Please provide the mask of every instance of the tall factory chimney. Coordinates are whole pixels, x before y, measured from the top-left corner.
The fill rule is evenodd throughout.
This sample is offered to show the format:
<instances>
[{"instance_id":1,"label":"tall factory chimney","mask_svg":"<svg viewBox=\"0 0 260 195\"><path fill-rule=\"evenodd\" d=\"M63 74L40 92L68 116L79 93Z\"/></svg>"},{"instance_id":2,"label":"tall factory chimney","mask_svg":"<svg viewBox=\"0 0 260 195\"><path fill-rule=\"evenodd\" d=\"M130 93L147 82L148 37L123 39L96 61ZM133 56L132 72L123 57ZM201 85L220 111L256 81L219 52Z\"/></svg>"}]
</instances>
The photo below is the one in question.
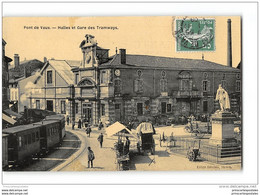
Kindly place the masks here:
<instances>
[{"instance_id":1,"label":"tall factory chimney","mask_svg":"<svg viewBox=\"0 0 260 195\"><path fill-rule=\"evenodd\" d=\"M227 65L231 67L232 67L232 41L231 26L231 19L228 19L227 22Z\"/></svg>"}]
</instances>

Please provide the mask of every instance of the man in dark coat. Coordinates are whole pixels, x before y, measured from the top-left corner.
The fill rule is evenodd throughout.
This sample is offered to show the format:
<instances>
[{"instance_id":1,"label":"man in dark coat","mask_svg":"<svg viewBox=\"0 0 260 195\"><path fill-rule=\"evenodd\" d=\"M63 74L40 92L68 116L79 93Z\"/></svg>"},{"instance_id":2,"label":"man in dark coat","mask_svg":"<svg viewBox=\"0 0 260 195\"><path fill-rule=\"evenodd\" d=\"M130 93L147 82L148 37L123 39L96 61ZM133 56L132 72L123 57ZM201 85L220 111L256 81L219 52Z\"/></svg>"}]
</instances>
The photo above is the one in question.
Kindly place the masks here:
<instances>
[{"instance_id":1,"label":"man in dark coat","mask_svg":"<svg viewBox=\"0 0 260 195\"><path fill-rule=\"evenodd\" d=\"M98 138L98 140L100 143L100 148L102 148L103 140L103 134L101 133Z\"/></svg>"},{"instance_id":2,"label":"man in dark coat","mask_svg":"<svg viewBox=\"0 0 260 195\"><path fill-rule=\"evenodd\" d=\"M67 119L67 125L69 125L69 116L67 115L66 121Z\"/></svg>"},{"instance_id":3,"label":"man in dark coat","mask_svg":"<svg viewBox=\"0 0 260 195\"><path fill-rule=\"evenodd\" d=\"M91 150L91 147L88 147L88 152L87 150L88 158L88 168L90 168L90 164L91 164L91 168L93 168L93 161L95 158L94 152Z\"/></svg>"},{"instance_id":4,"label":"man in dark coat","mask_svg":"<svg viewBox=\"0 0 260 195\"><path fill-rule=\"evenodd\" d=\"M78 128L81 129L81 119L79 119L78 124Z\"/></svg>"},{"instance_id":5,"label":"man in dark coat","mask_svg":"<svg viewBox=\"0 0 260 195\"><path fill-rule=\"evenodd\" d=\"M91 129L90 124L87 128L87 133L89 138L90 136L90 134L92 130Z\"/></svg>"}]
</instances>

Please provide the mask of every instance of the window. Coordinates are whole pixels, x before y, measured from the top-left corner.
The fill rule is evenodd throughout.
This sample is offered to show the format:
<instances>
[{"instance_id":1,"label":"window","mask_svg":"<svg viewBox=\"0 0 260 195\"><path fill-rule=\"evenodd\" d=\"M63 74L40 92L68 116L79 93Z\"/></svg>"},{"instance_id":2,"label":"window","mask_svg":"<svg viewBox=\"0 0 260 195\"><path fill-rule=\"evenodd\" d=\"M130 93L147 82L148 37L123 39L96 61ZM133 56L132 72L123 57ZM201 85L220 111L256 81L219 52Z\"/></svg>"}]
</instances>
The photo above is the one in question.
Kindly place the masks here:
<instances>
[{"instance_id":1,"label":"window","mask_svg":"<svg viewBox=\"0 0 260 195\"><path fill-rule=\"evenodd\" d=\"M138 79L134 80L134 92L138 93L142 93L143 91L143 80L141 79Z\"/></svg>"},{"instance_id":2,"label":"window","mask_svg":"<svg viewBox=\"0 0 260 195\"><path fill-rule=\"evenodd\" d=\"M161 79L160 82L160 86L161 92L167 92L167 80L165 79Z\"/></svg>"},{"instance_id":3,"label":"window","mask_svg":"<svg viewBox=\"0 0 260 195\"><path fill-rule=\"evenodd\" d=\"M23 137L19 136L19 147L22 147L22 138Z\"/></svg>"},{"instance_id":4,"label":"window","mask_svg":"<svg viewBox=\"0 0 260 195\"><path fill-rule=\"evenodd\" d=\"M166 113L166 102L161 102L161 113L164 114Z\"/></svg>"},{"instance_id":5,"label":"window","mask_svg":"<svg viewBox=\"0 0 260 195\"><path fill-rule=\"evenodd\" d=\"M18 100L18 91L15 91L15 100Z\"/></svg>"},{"instance_id":6,"label":"window","mask_svg":"<svg viewBox=\"0 0 260 195\"><path fill-rule=\"evenodd\" d=\"M61 114L66 114L66 102L65 101L61 101Z\"/></svg>"},{"instance_id":7,"label":"window","mask_svg":"<svg viewBox=\"0 0 260 195\"><path fill-rule=\"evenodd\" d=\"M37 130L36 135L36 141L40 140L39 139L39 132Z\"/></svg>"},{"instance_id":8,"label":"window","mask_svg":"<svg viewBox=\"0 0 260 195\"><path fill-rule=\"evenodd\" d=\"M79 113L78 112L78 103L75 103L75 114Z\"/></svg>"},{"instance_id":9,"label":"window","mask_svg":"<svg viewBox=\"0 0 260 195\"><path fill-rule=\"evenodd\" d=\"M105 71L101 71L100 83L103 84L103 83L107 83L107 72Z\"/></svg>"},{"instance_id":10,"label":"window","mask_svg":"<svg viewBox=\"0 0 260 195\"><path fill-rule=\"evenodd\" d=\"M240 92L241 88L241 82L242 81L238 80L236 82L236 92Z\"/></svg>"},{"instance_id":11,"label":"window","mask_svg":"<svg viewBox=\"0 0 260 195\"><path fill-rule=\"evenodd\" d=\"M52 84L52 71L47 71L47 84Z\"/></svg>"},{"instance_id":12,"label":"window","mask_svg":"<svg viewBox=\"0 0 260 195\"><path fill-rule=\"evenodd\" d=\"M36 100L36 109L40 109L40 100Z\"/></svg>"},{"instance_id":13,"label":"window","mask_svg":"<svg viewBox=\"0 0 260 195\"><path fill-rule=\"evenodd\" d=\"M167 111L168 113L172 111L172 107L171 104L167 104Z\"/></svg>"},{"instance_id":14,"label":"window","mask_svg":"<svg viewBox=\"0 0 260 195\"><path fill-rule=\"evenodd\" d=\"M143 115L143 103L137 103L137 114L139 115Z\"/></svg>"},{"instance_id":15,"label":"window","mask_svg":"<svg viewBox=\"0 0 260 195\"><path fill-rule=\"evenodd\" d=\"M51 100L47 100L47 110L49 111L53 111L53 101Z\"/></svg>"},{"instance_id":16,"label":"window","mask_svg":"<svg viewBox=\"0 0 260 195\"><path fill-rule=\"evenodd\" d=\"M115 104L115 109L120 109L120 104Z\"/></svg>"},{"instance_id":17,"label":"window","mask_svg":"<svg viewBox=\"0 0 260 195\"><path fill-rule=\"evenodd\" d=\"M203 112L207 112L208 110L208 101L203 101Z\"/></svg>"},{"instance_id":18,"label":"window","mask_svg":"<svg viewBox=\"0 0 260 195\"><path fill-rule=\"evenodd\" d=\"M101 104L101 115L104 116L105 116L105 104Z\"/></svg>"},{"instance_id":19,"label":"window","mask_svg":"<svg viewBox=\"0 0 260 195\"><path fill-rule=\"evenodd\" d=\"M78 84L79 80L79 74L77 74L79 73L75 74L75 84Z\"/></svg>"},{"instance_id":20,"label":"window","mask_svg":"<svg viewBox=\"0 0 260 195\"><path fill-rule=\"evenodd\" d=\"M116 94L120 94L121 92L121 80L117 79L114 81L114 93Z\"/></svg>"},{"instance_id":21,"label":"window","mask_svg":"<svg viewBox=\"0 0 260 195\"><path fill-rule=\"evenodd\" d=\"M181 88L180 86L181 90L186 91L187 91L191 90L192 86L191 87L192 83L192 80L188 79L182 79L181 82Z\"/></svg>"},{"instance_id":22,"label":"window","mask_svg":"<svg viewBox=\"0 0 260 195\"><path fill-rule=\"evenodd\" d=\"M202 88L203 92L211 91L210 90L210 81L206 80L203 80L202 83Z\"/></svg>"},{"instance_id":23,"label":"window","mask_svg":"<svg viewBox=\"0 0 260 195\"><path fill-rule=\"evenodd\" d=\"M32 138L31 134L26 135L28 136L28 144L31 144L32 141L31 136Z\"/></svg>"},{"instance_id":24,"label":"window","mask_svg":"<svg viewBox=\"0 0 260 195\"><path fill-rule=\"evenodd\" d=\"M35 133L32 133L32 142L35 142Z\"/></svg>"}]
</instances>

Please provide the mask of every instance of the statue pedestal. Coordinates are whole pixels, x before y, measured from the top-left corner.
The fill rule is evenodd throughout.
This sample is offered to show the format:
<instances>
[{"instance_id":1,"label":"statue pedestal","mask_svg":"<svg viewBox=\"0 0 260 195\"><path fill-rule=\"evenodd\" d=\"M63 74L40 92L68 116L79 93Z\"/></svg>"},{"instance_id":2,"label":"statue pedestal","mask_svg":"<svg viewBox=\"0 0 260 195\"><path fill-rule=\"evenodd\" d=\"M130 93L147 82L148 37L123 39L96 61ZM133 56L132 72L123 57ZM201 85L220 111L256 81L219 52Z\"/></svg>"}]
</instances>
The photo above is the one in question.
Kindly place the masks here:
<instances>
[{"instance_id":1,"label":"statue pedestal","mask_svg":"<svg viewBox=\"0 0 260 195\"><path fill-rule=\"evenodd\" d=\"M214 113L212 116L212 135L209 141L209 144L212 145L218 146L221 148L232 147L237 145L237 140L235 139L234 132L234 123L235 115L232 114L232 113L225 111L221 111Z\"/></svg>"}]
</instances>

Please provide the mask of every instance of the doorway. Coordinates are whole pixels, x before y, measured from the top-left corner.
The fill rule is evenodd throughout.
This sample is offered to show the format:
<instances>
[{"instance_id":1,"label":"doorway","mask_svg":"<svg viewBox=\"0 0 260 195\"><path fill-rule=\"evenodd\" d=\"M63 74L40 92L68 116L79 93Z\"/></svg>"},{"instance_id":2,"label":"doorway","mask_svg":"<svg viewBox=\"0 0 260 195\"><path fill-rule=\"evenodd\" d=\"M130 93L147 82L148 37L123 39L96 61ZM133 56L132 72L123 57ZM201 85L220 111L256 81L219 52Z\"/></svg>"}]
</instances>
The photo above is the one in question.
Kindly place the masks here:
<instances>
[{"instance_id":1,"label":"doorway","mask_svg":"<svg viewBox=\"0 0 260 195\"><path fill-rule=\"evenodd\" d=\"M53 101L51 100L47 100L47 110L49 111L53 111Z\"/></svg>"},{"instance_id":2,"label":"doorway","mask_svg":"<svg viewBox=\"0 0 260 195\"><path fill-rule=\"evenodd\" d=\"M115 120L117 121L121 121L121 104L115 104Z\"/></svg>"}]
</instances>

